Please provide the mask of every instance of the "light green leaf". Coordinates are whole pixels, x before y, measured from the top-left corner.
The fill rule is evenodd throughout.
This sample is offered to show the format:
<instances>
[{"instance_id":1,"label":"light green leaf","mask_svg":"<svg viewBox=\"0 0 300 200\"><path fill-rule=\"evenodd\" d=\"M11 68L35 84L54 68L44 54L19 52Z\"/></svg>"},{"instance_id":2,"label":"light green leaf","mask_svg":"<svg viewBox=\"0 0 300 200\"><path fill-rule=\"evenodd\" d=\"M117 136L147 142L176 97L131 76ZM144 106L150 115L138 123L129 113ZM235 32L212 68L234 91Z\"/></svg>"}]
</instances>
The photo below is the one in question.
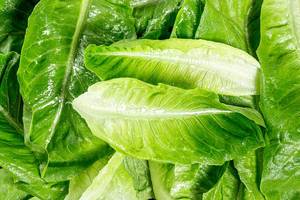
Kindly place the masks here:
<instances>
[{"instance_id":1,"label":"light green leaf","mask_svg":"<svg viewBox=\"0 0 300 200\"><path fill-rule=\"evenodd\" d=\"M197 30L203 10L204 4L200 1L202 0L184 0L182 5L176 17L175 23L172 32L171 37L174 38L187 38L189 39L194 38L196 30Z\"/></svg>"},{"instance_id":2,"label":"light green leaf","mask_svg":"<svg viewBox=\"0 0 300 200\"><path fill-rule=\"evenodd\" d=\"M7 171L3 169L0 169L0 199L3 200L22 200L28 198L28 196L30 195L23 191L18 189L14 183L13 176Z\"/></svg>"},{"instance_id":3,"label":"light green leaf","mask_svg":"<svg viewBox=\"0 0 300 200\"><path fill-rule=\"evenodd\" d=\"M174 166L173 164L161 163L153 161L149 161L149 166L151 177L155 198L158 200L172 200L170 193L171 188L174 181Z\"/></svg>"},{"instance_id":4,"label":"light green leaf","mask_svg":"<svg viewBox=\"0 0 300 200\"><path fill-rule=\"evenodd\" d=\"M18 182L14 184L20 189L26 192L43 200L53 200L51 199L59 200L63 200L68 190L68 184L65 182L42 184L27 184L22 182Z\"/></svg>"},{"instance_id":5,"label":"light green leaf","mask_svg":"<svg viewBox=\"0 0 300 200\"><path fill-rule=\"evenodd\" d=\"M300 35L300 24L299 26L300 17L299 13L300 9L300 0L263 0L261 19L261 42L258 51L258 56L263 68L261 106L262 111L266 121L268 142L264 151L264 159L261 189L268 200L281 200L300 199L300 136L299 132L300 128L300 98L299 94L300 84L300 45L299 41Z\"/></svg>"},{"instance_id":6,"label":"light green leaf","mask_svg":"<svg viewBox=\"0 0 300 200\"><path fill-rule=\"evenodd\" d=\"M126 154L141 159L163 161L175 163L190 164L199 162L205 164L222 164L226 161L242 155L263 145L263 139L260 128L255 122L248 118L246 112L241 112L240 109L220 103L217 95L200 89L186 90L161 84L154 86L135 79L124 78L101 82L90 87L88 91L74 100L73 106L87 122L93 133L98 137L109 143L113 148Z\"/></svg>"},{"instance_id":7,"label":"light green leaf","mask_svg":"<svg viewBox=\"0 0 300 200\"><path fill-rule=\"evenodd\" d=\"M248 153L246 156L240 157L234 160L234 165L238 172L241 181L245 186L245 191L247 191L246 197L247 196L249 196L248 199L257 200L263 200L265 199L261 192L259 188L260 184L262 168L262 149L256 149L258 150Z\"/></svg>"},{"instance_id":8,"label":"light green leaf","mask_svg":"<svg viewBox=\"0 0 300 200\"><path fill-rule=\"evenodd\" d=\"M91 45L86 49L85 56L85 66L103 80L119 77L134 77L147 82L154 83L164 83L185 88L193 88L197 87L215 92L219 94L238 96L259 94L259 84L260 64L252 57L242 51L223 44L202 40L171 39L162 41L152 40L140 40L123 42L117 43L111 46L99 46Z\"/></svg>"},{"instance_id":9,"label":"light green leaf","mask_svg":"<svg viewBox=\"0 0 300 200\"><path fill-rule=\"evenodd\" d=\"M80 199L81 200L112 200L137 200L137 194L133 186L133 181L131 177L128 173L124 165L125 156L119 153L115 153L108 163L99 173L94 179L92 183L83 194Z\"/></svg>"},{"instance_id":10,"label":"light green leaf","mask_svg":"<svg viewBox=\"0 0 300 200\"><path fill-rule=\"evenodd\" d=\"M65 200L78 200L84 192L92 183L94 179L98 174L101 169L105 166L111 157L111 155L109 152L107 155L98 160L81 173L77 176L76 176L70 181L69 192L67 196L66 195Z\"/></svg>"},{"instance_id":11,"label":"light green leaf","mask_svg":"<svg viewBox=\"0 0 300 200\"><path fill-rule=\"evenodd\" d=\"M135 38L134 22L131 16L132 11L127 0L109 0L105 1L75 0L64 1L58 0L41 0L35 8L30 18L23 47L18 75L25 106L25 142L35 153L41 162L41 175L47 179L53 180L52 174L48 174L47 166L64 168L62 175L57 175L59 179L63 178L68 179L90 165L101 156L101 152L106 152L107 148L106 144L92 135L86 124L72 108L71 103L74 98L86 90L88 86L98 81L96 77L85 69L83 63L83 49L88 43L103 44L109 44L122 38Z\"/></svg>"},{"instance_id":12,"label":"light green leaf","mask_svg":"<svg viewBox=\"0 0 300 200\"><path fill-rule=\"evenodd\" d=\"M150 169L149 171L148 161L144 160L141 160L130 157L126 157L124 160L124 164L126 169L132 178L133 180L133 186L137 193L137 198L139 199L143 199L147 200L150 199L154 199L154 197L150 175Z\"/></svg>"}]
</instances>

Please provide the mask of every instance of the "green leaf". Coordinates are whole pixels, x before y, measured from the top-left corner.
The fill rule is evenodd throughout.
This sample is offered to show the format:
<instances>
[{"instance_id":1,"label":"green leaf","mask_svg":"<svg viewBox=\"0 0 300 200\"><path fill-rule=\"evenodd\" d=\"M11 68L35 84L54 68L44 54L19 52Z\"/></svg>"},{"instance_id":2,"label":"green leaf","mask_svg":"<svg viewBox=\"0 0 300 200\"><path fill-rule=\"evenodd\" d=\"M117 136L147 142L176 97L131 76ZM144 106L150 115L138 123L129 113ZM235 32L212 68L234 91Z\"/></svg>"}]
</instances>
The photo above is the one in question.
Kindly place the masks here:
<instances>
[{"instance_id":1,"label":"green leaf","mask_svg":"<svg viewBox=\"0 0 300 200\"><path fill-rule=\"evenodd\" d=\"M23 191L18 189L14 183L13 176L7 171L3 169L0 169L0 199L3 200L24 200L28 198L28 196L30 195Z\"/></svg>"},{"instance_id":2,"label":"green leaf","mask_svg":"<svg viewBox=\"0 0 300 200\"><path fill-rule=\"evenodd\" d=\"M103 44L109 44L122 38L135 38L134 22L131 16L132 11L127 0L109 0L105 1L75 0L66 1L56 0L43 0L38 3L30 17L22 52L18 75L25 106L25 142L35 153L42 163L40 167L42 176L46 178L51 175L47 174L47 167L63 167L65 172L69 172L68 176L59 175L59 179L63 178L68 179L73 174L81 173L73 169L84 169L98 159L102 152L106 152L107 148L106 144L91 134L86 124L72 108L70 103L73 99L86 90L88 86L98 81L96 77L84 68L83 61L83 49L88 43Z\"/></svg>"},{"instance_id":3,"label":"green leaf","mask_svg":"<svg viewBox=\"0 0 300 200\"><path fill-rule=\"evenodd\" d=\"M262 111L266 121L268 142L264 151L264 159L261 189L268 200L300 199L300 144L300 134L299 136L300 124L299 116L300 110L300 98L299 94L300 78L300 45L299 41L300 35L299 17L300 3L298 0L294 1L276 0L263 0L261 19L261 42L258 51L258 56L263 68L261 106Z\"/></svg>"},{"instance_id":4,"label":"green leaf","mask_svg":"<svg viewBox=\"0 0 300 200\"><path fill-rule=\"evenodd\" d=\"M149 166L151 177L155 199L160 200L172 200L170 193L171 188L174 181L174 166L173 164L161 163L153 161L149 161Z\"/></svg>"},{"instance_id":5,"label":"green leaf","mask_svg":"<svg viewBox=\"0 0 300 200\"><path fill-rule=\"evenodd\" d=\"M20 189L28 193L41 199L50 200L54 199L57 200L63 200L67 193L68 189L68 184L67 182L51 183L45 184L47 183L41 184L27 184L22 182L18 182L14 184Z\"/></svg>"},{"instance_id":6,"label":"green leaf","mask_svg":"<svg viewBox=\"0 0 300 200\"><path fill-rule=\"evenodd\" d=\"M172 32L171 37L174 38L187 38L189 39L194 38L196 30L199 25L200 20L204 5L201 1L202 0L184 0L184 1L176 17L175 23Z\"/></svg>"},{"instance_id":7,"label":"green leaf","mask_svg":"<svg viewBox=\"0 0 300 200\"><path fill-rule=\"evenodd\" d=\"M0 54L0 129L0 166L13 174L16 180L16 185L23 190L24 190L29 194L44 197L43 199L58 199L63 197L66 192L66 183L63 182L54 187L51 186L58 183L48 183L40 178L37 161L30 149L24 145L22 125L20 121L21 109L21 100L16 74L19 56L15 53L9 53L5 55Z\"/></svg>"},{"instance_id":8,"label":"green leaf","mask_svg":"<svg viewBox=\"0 0 300 200\"><path fill-rule=\"evenodd\" d=\"M213 200L220 199L225 200L240 199L238 198L237 198L239 194L239 188L241 183L240 182L238 178L235 170L230 166L228 166L224 173L218 182L213 188L203 195L203 200Z\"/></svg>"},{"instance_id":9,"label":"green leaf","mask_svg":"<svg viewBox=\"0 0 300 200\"><path fill-rule=\"evenodd\" d=\"M219 180L222 176L224 172L227 167L227 164L223 166L210 166L199 164L188 165L184 165L176 164L176 165L161 163L150 161L149 163L154 192L157 200L176 199L186 199L195 200L202 199L202 195L210 190Z\"/></svg>"},{"instance_id":10,"label":"green leaf","mask_svg":"<svg viewBox=\"0 0 300 200\"><path fill-rule=\"evenodd\" d=\"M92 182L99 172L107 163L111 157L111 153L108 153L107 155L101 158L94 163L81 173L77 176L76 176L70 181L69 192L65 199L66 200L78 200L84 192L92 183Z\"/></svg>"},{"instance_id":11,"label":"green leaf","mask_svg":"<svg viewBox=\"0 0 300 200\"><path fill-rule=\"evenodd\" d=\"M245 155L248 151L253 150L263 145L263 139L260 128L255 122L250 119L254 116L246 112L256 113L254 110L246 109L242 111L238 107L228 106L219 102L217 95L200 89L186 90L161 84L154 86L135 79L124 78L101 82L90 87L88 91L73 101L73 106L87 122L93 133L98 137L109 143L115 149L128 155L142 159L163 161L175 163L190 164L200 162L204 164L223 164L226 160L230 160L238 156Z\"/></svg>"},{"instance_id":12,"label":"green leaf","mask_svg":"<svg viewBox=\"0 0 300 200\"><path fill-rule=\"evenodd\" d=\"M153 39L166 39L170 36L174 22L182 0L149 0L137 1L133 0L132 5L134 8L133 16L134 16L136 20L135 27L136 25L137 36L142 38Z\"/></svg>"},{"instance_id":13,"label":"green leaf","mask_svg":"<svg viewBox=\"0 0 300 200\"><path fill-rule=\"evenodd\" d=\"M0 19L1 23L0 28L0 53L7 53L13 51L20 52L25 34L25 30L27 26L27 20L31 12L38 0L0 0Z\"/></svg>"},{"instance_id":14,"label":"green leaf","mask_svg":"<svg viewBox=\"0 0 300 200\"><path fill-rule=\"evenodd\" d=\"M19 55L13 52L6 54L0 54L0 117L11 126L21 135L23 131L21 119L22 115L22 102L21 97L19 93L19 87L17 79L16 74L18 68L19 60Z\"/></svg>"},{"instance_id":15,"label":"green leaf","mask_svg":"<svg viewBox=\"0 0 300 200\"><path fill-rule=\"evenodd\" d=\"M123 199L137 200L137 194L133 186L133 181L131 177L125 167L124 162L125 156L119 153L115 153L108 163L99 173L94 179L92 183L83 194L80 199L83 200L87 200L91 199L96 200L103 200L101 199L110 200Z\"/></svg>"},{"instance_id":16,"label":"green leaf","mask_svg":"<svg viewBox=\"0 0 300 200\"><path fill-rule=\"evenodd\" d=\"M246 156L240 157L234 160L234 165L238 172L241 181L245 186L246 192L247 190L247 195L245 196L249 196L249 199L256 200L263 200L265 199L261 192L260 191L259 187L261 178L262 156L262 149L256 149L258 150L248 153Z\"/></svg>"},{"instance_id":17,"label":"green leaf","mask_svg":"<svg viewBox=\"0 0 300 200\"><path fill-rule=\"evenodd\" d=\"M133 186L137 193L137 198L139 199L143 199L147 200L150 199L154 199L154 195L153 193L149 167L147 162L149 161L136 159L132 157L126 157L124 160L124 164L126 169L132 178L133 180Z\"/></svg>"},{"instance_id":18,"label":"green leaf","mask_svg":"<svg viewBox=\"0 0 300 200\"><path fill-rule=\"evenodd\" d=\"M259 84L260 64L252 57L242 51L223 44L202 40L171 39L162 41L150 40L143 40L127 41L114 44L110 46L100 46L90 45L85 52L85 66L103 80L119 77L133 77L153 84L164 83L185 88L193 88L197 87L215 92L219 94L238 96L259 94Z\"/></svg>"},{"instance_id":19,"label":"green leaf","mask_svg":"<svg viewBox=\"0 0 300 200\"><path fill-rule=\"evenodd\" d=\"M253 20L257 19L254 12L253 9L257 9L259 5L260 0L242 0L244 1L236 0L210 0L206 1L204 11L202 15L198 29L196 33L196 38L200 38L224 43L243 50L255 55L255 47L253 50L251 42L252 42L253 33L249 31L249 26L251 31L254 29L253 25L255 25L255 28L259 30L259 24L253 24Z\"/></svg>"},{"instance_id":20,"label":"green leaf","mask_svg":"<svg viewBox=\"0 0 300 200\"><path fill-rule=\"evenodd\" d=\"M202 194L210 190L217 182L221 176L223 172L223 166L210 166L199 164L194 164L192 165L175 165L174 172L174 181L172 185L171 192L171 196L175 199L186 199L195 200L202 199Z\"/></svg>"},{"instance_id":21,"label":"green leaf","mask_svg":"<svg viewBox=\"0 0 300 200\"><path fill-rule=\"evenodd\" d=\"M22 125L20 121L21 107L21 98L19 92L18 93L19 88L17 82L16 71L17 71L19 55L15 53L10 53L5 55L0 54L0 166L8 170L12 173L18 176L18 178L22 181L30 183L33 182L39 182L39 174L35 159L31 151L27 148L25 146L23 142L22 129Z\"/></svg>"},{"instance_id":22,"label":"green leaf","mask_svg":"<svg viewBox=\"0 0 300 200\"><path fill-rule=\"evenodd\" d=\"M256 52L260 42L260 22L261 8L263 0L255 0L254 2L253 0L252 8L249 13L247 22L248 24L247 26L248 30L249 46L251 51L249 51L250 53L256 57L257 57Z\"/></svg>"}]
</instances>

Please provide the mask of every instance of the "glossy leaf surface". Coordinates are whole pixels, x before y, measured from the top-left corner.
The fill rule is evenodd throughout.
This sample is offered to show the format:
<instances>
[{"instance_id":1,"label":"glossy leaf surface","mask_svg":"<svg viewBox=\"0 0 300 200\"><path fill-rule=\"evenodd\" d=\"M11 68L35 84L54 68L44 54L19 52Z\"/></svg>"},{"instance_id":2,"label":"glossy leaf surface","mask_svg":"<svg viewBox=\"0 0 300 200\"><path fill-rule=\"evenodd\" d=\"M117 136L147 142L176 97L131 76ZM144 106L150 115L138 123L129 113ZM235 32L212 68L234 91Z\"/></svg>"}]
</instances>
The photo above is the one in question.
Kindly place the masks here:
<instances>
[{"instance_id":1,"label":"glossy leaf surface","mask_svg":"<svg viewBox=\"0 0 300 200\"><path fill-rule=\"evenodd\" d=\"M87 122L93 133L98 137L109 143L115 149L128 155L143 159L159 160L168 162L189 164L198 162L202 162L206 164L222 164L226 161L242 155L263 145L263 140L259 126L255 123L260 123L260 118L254 110L228 106L219 102L217 95L200 89L186 90L161 84L154 86L135 79L123 78L100 82L90 87L88 91L74 100L73 106Z\"/></svg>"},{"instance_id":2,"label":"glossy leaf surface","mask_svg":"<svg viewBox=\"0 0 300 200\"><path fill-rule=\"evenodd\" d=\"M300 45L299 41L300 31L300 27L299 23L300 19L299 13L300 7L300 1L270 0L265 0L262 7L261 26L261 42L258 51L258 56L263 68L262 87L261 108L265 118L267 126L267 134L268 142L264 151L264 161L261 188L263 192L268 200L295 199L300 199L300 137L299 133L300 123L299 117L300 109L300 98L299 94L300 78Z\"/></svg>"},{"instance_id":3,"label":"glossy leaf surface","mask_svg":"<svg viewBox=\"0 0 300 200\"><path fill-rule=\"evenodd\" d=\"M86 90L88 86L99 80L84 68L82 55L84 47L89 43L102 44L109 44L120 39L135 37L134 26L128 1L124 0L114 1L105 1L73 0L69 1L51 0L42 0L35 8L33 13L29 19L29 26L27 30L24 45L22 51L20 67L18 74L25 106L25 141L36 154L42 162L41 168L42 176L51 176L46 173L48 166L58 166L64 169L65 173L72 172L76 174L80 172L73 169L84 169L98 159L102 152L106 151L107 146L91 134L86 124L72 108L70 102L77 96ZM69 174L65 179L73 175Z\"/></svg>"},{"instance_id":4,"label":"glossy leaf surface","mask_svg":"<svg viewBox=\"0 0 300 200\"><path fill-rule=\"evenodd\" d=\"M93 45L89 46L85 52L85 63L87 68L96 74L103 80L121 77L132 77L155 84L160 83L164 83L185 88L193 88L197 87L215 92L219 94L231 95L235 96L259 94L259 82L260 64L252 57L242 51L223 44L208 41L200 40L170 39L161 41L153 40L139 40L117 43L110 46L97 46Z\"/></svg>"}]
</instances>

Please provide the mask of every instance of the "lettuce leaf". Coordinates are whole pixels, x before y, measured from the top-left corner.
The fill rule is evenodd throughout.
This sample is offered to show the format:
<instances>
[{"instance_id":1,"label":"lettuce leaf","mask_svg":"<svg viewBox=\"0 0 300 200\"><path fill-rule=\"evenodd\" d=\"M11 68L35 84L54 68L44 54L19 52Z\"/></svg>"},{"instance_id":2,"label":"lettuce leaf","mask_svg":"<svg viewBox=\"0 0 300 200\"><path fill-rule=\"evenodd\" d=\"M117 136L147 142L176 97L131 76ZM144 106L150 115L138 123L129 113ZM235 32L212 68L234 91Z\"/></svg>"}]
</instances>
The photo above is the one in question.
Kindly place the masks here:
<instances>
[{"instance_id":1,"label":"lettuce leaf","mask_svg":"<svg viewBox=\"0 0 300 200\"><path fill-rule=\"evenodd\" d=\"M255 124L261 122L259 115L256 111L232 106L228 106L219 102L217 95L200 89L186 90L161 84L154 86L135 79L123 78L125 79L115 79L97 83L90 87L88 91L74 100L73 105L75 109L87 122L93 133L98 137L109 143L115 149L128 155L141 159L162 161L174 163L190 164L199 162L206 164L222 164L226 161L245 154L250 151L262 146L264 143L259 125Z\"/></svg>"},{"instance_id":2,"label":"lettuce leaf","mask_svg":"<svg viewBox=\"0 0 300 200\"><path fill-rule=\"evenodd\" d=\"M85 69L83 62L83 49L88 43L103 44L108 44L124 38L135 38L134 22L131 16L132 11L127 0L107 0L103 1L75 0L68 1L52 0L43 0L38 3L30 17L21 56L20 67L18 73L18 77L25 108L24 118L25 126L25 142L41 162L41 175L47 179L55 179L53 172L47 171L48 167L54 167L61 168L61 174L56 174L56 179L67 179L79 173L99 158L108 148L106 144L92 135L86 124L72 108L70 103L77 96L85 91L88 86L98 81L97 77Z\"/></svg>"},{"instance_id":3,"label":"lettuce leaf","mask_svg":"<svg viewBox=\"0 0 300 200\"><path fill-rule=\"evenodd\" d=\"M203 10L204 4L200 1L202 0L184 0L182 5L176 17L171 36L171 38L188 38L190 39L195 37L195 34L200 22L200 20Z\"/></svg>"},{"instance_id":4,"label":"lettuce leaf","mask_svg":"<svg viewBox=\"0 0 300 200\"><path fill-rule=\"evenodd\" d=\"M260 64L252 57L242 51L223 44L202 40L170 39L161 41L153 40L143 40L127 41L114 44L110 46L102 46L90 45L85 52L85 66L103 80L121 77L133 77L153 84L162 83L184 88L193 88L197 87L225 95L242 96L259 94L259 82Z\"/></svg>"},{"instance_id":5,"label":"lettuce leaf","mask_svg":"<svg viewBox=\"0 0 300 200\"><path fill-rule=\"evenodd\" d=\"M263 0L261 19L261 42L258 51L258 56L263 68L262 79L261 109L265 118L267 127L267 144L264 151L264 159L261 189L268 200L283 200L287 199L292 200L300 198L300 137L299 133L300 123L299 117L300 109L300 98L299 94L300 78L300 45L299 40L300 32L299 17L300 1L270 0Z\"/></svg>"},{"instance_id":6,"label":"lettuce leaf","mask_svg":"<svg viewBox=\"0 0 300 200\"><path fill-rule=\"evenodd\" d=\"M101 199L110 200L122 199L127 200L138 200L136 191L134 189L133 185L133 181L130 175L126 169L124 163L125 156L119 153L115 153L108 163L99 173L94 179L92 183L83 194L80 198L80 200L91 200L89 199L98 200L103 200Z\"/></svg>"},{"instance_id":7,"label":"lettuce leaf","mask_svg":"<svg viewBox=\"0 0 300 200\"><path fill-rule=\"evenodd\" d=\"M259 11L259 7L261 4L261 0L242 0L244 1L236 0L210 0L206 1L204 9L198 29L195 37L224 43L243 50L255 55L255 51L259 40L255 40L255 38L259 37L259 32L253 32L253 30L259 30L259 24L256 23L255 20L259 19L256 12ZM253 43L253 41L257 41L257 42Z\"/></svg>"},{"instance_id":8,"label":"lettuce leaf","mask_svg":"<svg viewBox=\"0 0 300 200\"><path fill-rule=\"evenodd\" d=\"M15 179L14 182L15 186L20 190L26 191L26 194L37 196L43 199L62 199L66 193L68 185L66 182L54 183L48 183L44 180L40 178L39 169L39 164L34 155L29 148L25 146L23 136L23 129L20 117L22 112L21 100L16 74L19 61L19 54L12 52L7 54L0 54L0 166L11 173ZM3 184L1 184L0 189L5 189Z\"/></svg>"},{"instance_id":9,"label":"lettuce leaf","mask_svg":"<svg viewBox=\"0 0 300 200\"><path fill-rule=\"evenodd\" d=\"M23 191L18 189L14 182L13 176L7 171L3 169L0 169L0 199L3 200L14 200L12 199L24 200L28 198L28 197L30 195Z\"/></svg>"},{"instance_id":10,"label":"lettuce leaf","mask_svg":"<svg viewBox=\"0 0 300 200\"><path fill-rule=\"evenodd\" d=\"M133 0L131 5L134 9L133 16L135 17L136 21L135 25L138 38L157 39L164 39L169 38L177 14L181 4L182 0L145 0L141 1L137 0Z\"/></svg>"},{"instance_id":11,"label":"lettuce leaf","mask_svg":"<svg viewBox=\"0 0 300 200\"><path fill-rule=\"evenodd\" d=\"M14 51L20 53L25 33L25 30L27 26L27 20L29 16L35 5L39 0L0 0L0 19L1 23L0 28L0 53L9 53L10 51Z\"/></svg>"}]
</instances>

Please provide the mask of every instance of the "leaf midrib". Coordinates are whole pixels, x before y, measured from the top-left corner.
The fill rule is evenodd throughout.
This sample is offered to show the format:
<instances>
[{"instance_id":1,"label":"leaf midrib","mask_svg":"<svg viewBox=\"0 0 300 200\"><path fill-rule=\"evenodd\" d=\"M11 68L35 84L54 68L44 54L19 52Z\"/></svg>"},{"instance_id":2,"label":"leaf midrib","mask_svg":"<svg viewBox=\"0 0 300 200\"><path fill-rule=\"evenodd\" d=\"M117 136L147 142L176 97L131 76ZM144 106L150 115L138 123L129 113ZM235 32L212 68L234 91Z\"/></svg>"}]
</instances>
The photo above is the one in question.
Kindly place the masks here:
<instances>
[{"instance_id":1,"label":"leaf midrib","mask_svg":"<svg viewBox=\"0 0 300 200\"><path fill-rule=\"evenodd\" d=\"M129 108L131 109L121 108L117 109L116 106L112 107L103 105L103 107L91 106L94 103L88 101L89 97L87 97L80 100L74 100L73 104L76 110L80 111L80 113L86 113L86 115L94 115L95 112L95 117L99 119L99 118L108 119L116 118L127 119L144 119L148 120L153 119L162 119L171 118L173 119L178 118L198 116L213 115L225 114L234 113L234 111L229 110L225 110L214 108L202 108L191 110L175 110L168 109L170 110L164 109L148 109L144 107L138 108Z\"/></svg>"},{"instance_id":2,"label":"leaf midrib","mask_svg":"<svg viewBox=\"0 0 300 200\"><path fill-rule=\"evenodd\" d=\"M50 129L51 131L48 137L47 141L46 146L50 143L51 139L54 134L56 130L56 128L60 120L61 115L63 110L66 98L66 90L68 86L72 70L72 68L74 64L75 57L79 43L79 39L81 35L82 29L83 28L86 17L90 2L90 0L83 0L81 4L81 6L79 14L74 33L72 39L70 51L68 57L68 59L61 90L61 92L59 96L59 102L57 111L53 122Z\"/></svg>"}]
</instances>

